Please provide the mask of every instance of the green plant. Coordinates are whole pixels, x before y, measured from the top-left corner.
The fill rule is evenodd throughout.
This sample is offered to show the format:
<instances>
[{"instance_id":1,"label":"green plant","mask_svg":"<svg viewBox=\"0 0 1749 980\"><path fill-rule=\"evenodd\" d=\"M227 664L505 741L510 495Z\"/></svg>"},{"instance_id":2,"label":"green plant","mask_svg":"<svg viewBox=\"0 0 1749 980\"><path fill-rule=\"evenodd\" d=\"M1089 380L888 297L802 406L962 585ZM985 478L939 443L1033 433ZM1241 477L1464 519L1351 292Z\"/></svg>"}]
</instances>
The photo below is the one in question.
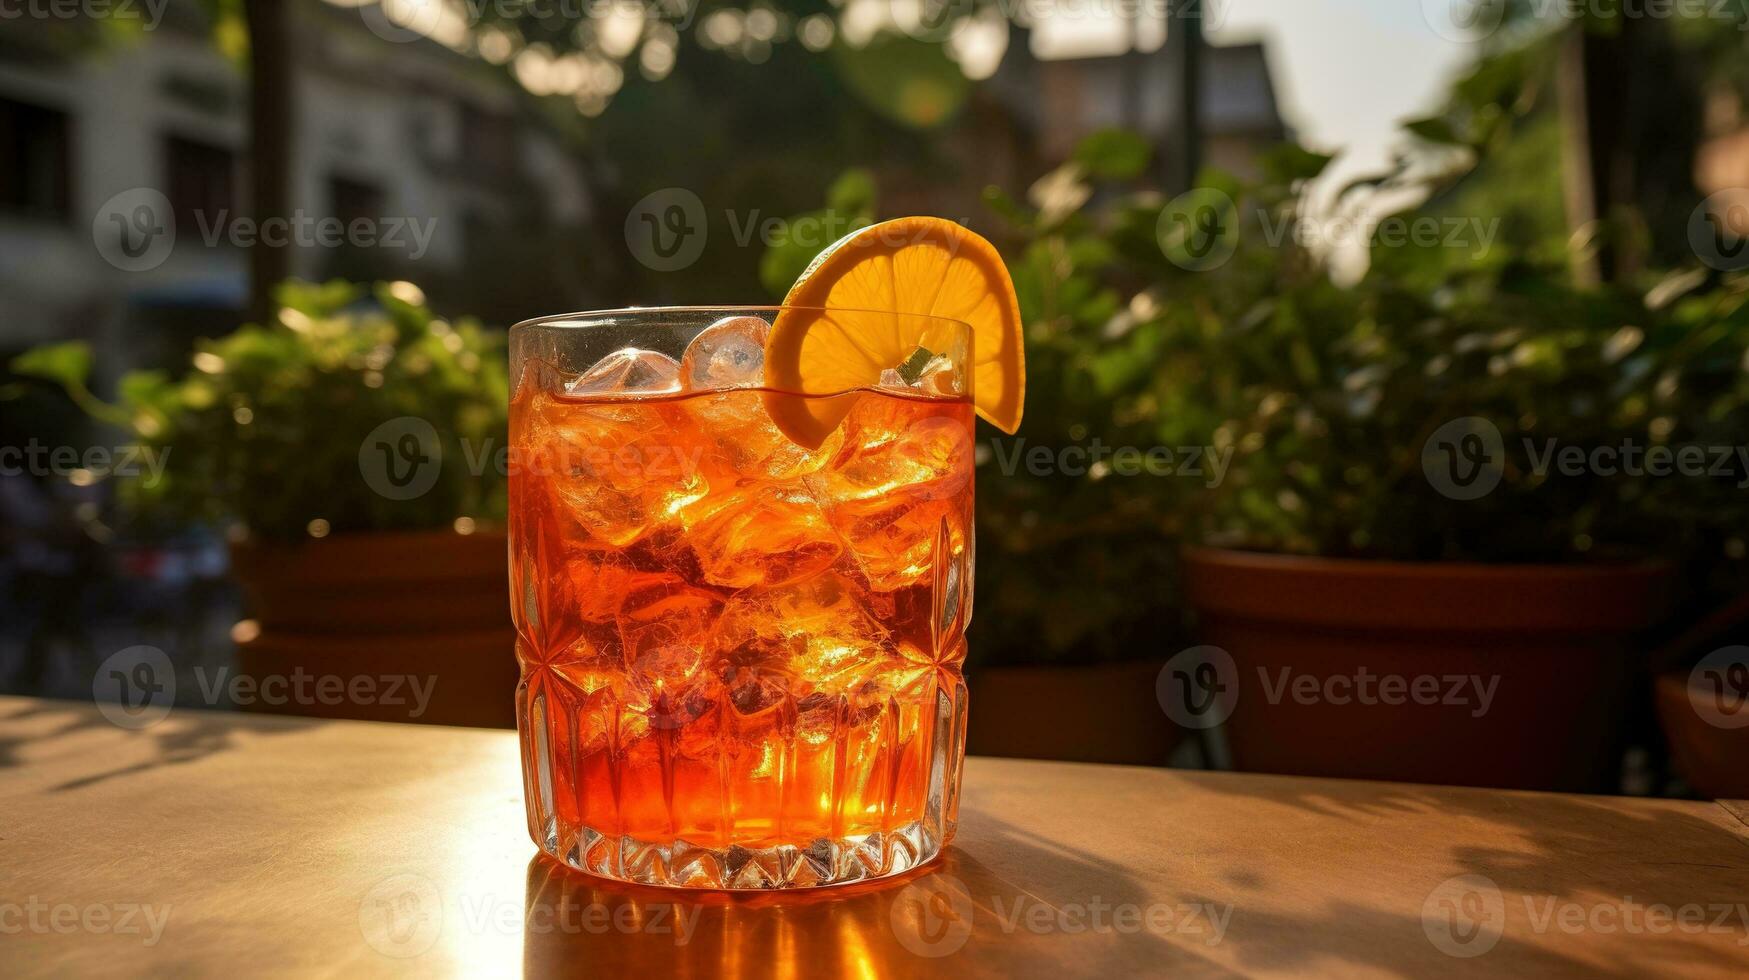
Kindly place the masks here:
<instances>
[{"instance_id":1,"label":"green plant","mask_svg":"<svg viewBox=\"0 0 1749 980\"><path fill-rule=\"evenodd\" d=\"M502 520L505 476L489 465L505 438L509 391L502 337L469 320L446 321L431 313L419 288L404 282L380 284L368 294L358 286L335 282L326 284L287 283L278 290L278 323L245 326L222 338L201 341L181 379L157 371L133 372L119 379L114 403L101 401L87 389L93 353L80 341L34 349L13 360L13 371L60 384L92 417L122 430L165 461L163 475L121 479L119 491L132 512L144 519L238 521L255 537L289 541L310 533L313 521L324 521L329 532L446 528L462 516L484 522ZM441 465L434 487L413 499L395 500L374 491L360 473L366 438L382 424L409 417L424 420L436 431Z\"/></svg>"},{"instance_id":2,"label":"green plant","mask_svg":"<svg viewBox=\"0 0 1749 980\"><path fill-rule=\"evenodd\" d=\"M1661 274L1640 289L1580 290L1560 270L1501 257L1482 247L1422 256L1442 270L1433 285L1411 256L1392 249L1354 284L1338 284L1320 257L1297 244L1306 221L1298 189L1320 173L1328 158L1287 147L1265 159L1262 179L1244 184L1223 174L1204 175L1203 192L1230 203L1237 236L1231 258L1199 271L1174 263L1156 239L1162 205L1154 194L1109 194L1092 210L1002 205L1024 235L1013 264L1036 344L1058 365L1083 417L1100 409L1106 440L1231 453L1226 476L1212 487L1181 479L1158 481L1152 503L1177 538L1260 550L1401 560L1560 561L1639 556L1732 561L1742 558L1746 467L1736 450L1749 444L1743 410L1749 399L1749 279L1690 269ZM1423 468L1430 437L1448 422L1478 417L1501 433L1503 471L1497 488L1476 499L1454 499ZM1590 461L1594 449L1702 448L1710 466L1728 452L1727 472L1663 476ZM1550 448L1588 457L1569 473L1548 456ZM1083 179L1075 164L1060 185Z\"/></svg>"}]
</instances>

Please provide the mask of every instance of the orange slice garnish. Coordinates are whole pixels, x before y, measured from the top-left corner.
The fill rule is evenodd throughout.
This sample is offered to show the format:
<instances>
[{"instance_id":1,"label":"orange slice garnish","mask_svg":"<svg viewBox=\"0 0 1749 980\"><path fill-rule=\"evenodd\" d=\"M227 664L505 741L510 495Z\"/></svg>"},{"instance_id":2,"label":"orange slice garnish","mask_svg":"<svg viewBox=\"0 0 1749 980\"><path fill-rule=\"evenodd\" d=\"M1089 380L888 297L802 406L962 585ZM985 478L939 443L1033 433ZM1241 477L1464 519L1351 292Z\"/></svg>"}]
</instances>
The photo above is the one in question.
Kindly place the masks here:
<instances>
[{"instance_id":1,"label":"orange slice garnish","mask_svg":"<svg viewBox=\"0 0 1749 980\"><path fill-rule=\"evenodd\" d=\"M877 386L884 371L901 367L921 349L941 354L951 346L951 326L931 317L963 322L972 328L971 392L976 413L1004 432L1013 435L1022 420L1025 381L1022 325L1013 283L996 249L982 237L953 222L933 217L907 217L880 223L847 235L820 254L791 288L769 334L765 356L768 412L785 435L803 447L818 447L850 412L855 396L807 398L794 395L834 395Z\"/></svg>"}]
</instances>

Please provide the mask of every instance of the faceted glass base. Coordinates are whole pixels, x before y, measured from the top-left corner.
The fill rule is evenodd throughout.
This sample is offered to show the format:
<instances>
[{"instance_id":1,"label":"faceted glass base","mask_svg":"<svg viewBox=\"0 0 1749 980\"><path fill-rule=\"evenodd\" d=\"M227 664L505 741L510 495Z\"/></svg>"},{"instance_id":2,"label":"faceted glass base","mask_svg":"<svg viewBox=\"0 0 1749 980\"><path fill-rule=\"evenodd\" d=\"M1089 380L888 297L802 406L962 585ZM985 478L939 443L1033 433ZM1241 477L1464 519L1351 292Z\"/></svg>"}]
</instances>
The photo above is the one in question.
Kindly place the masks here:
<instances>
[{"instance_id":1,"label":"faceted glass base","mask_svg":"<svg viewBox=\"0 0 1749 980\"><path fill-rule=\"evenodd\" d=\"M816 839L805 848L787 845L752 849L735 845L721 850L695 845L683 840L662 844L604 835L591 828L582 828L575 839L560 851L547 850L548 855L576 869L602 877L642 885L706 889L783 889L820 887L868 881L900 874L929 862L939 855L943 841L919 821L890 834L876 833L838 840Z\"/></svg>"},{"instance_id":2,"label":"faceted glass base","mask_svg":"<svg viewBox=\"0 0 1749 980\"><path fill-rule=\"evenodd\" d=\"M873 880L903 873L935 859L955 831L965 735L966 691L957 671L919 670L907 686L895 691L868 685L877 710L853 711L851 699L820 709L833 722L811 729L793 698L749 718L730 701L714 706L684 727L652 727L642 710L571 704L576 690L566 683L547 685L539 674L525 678L518 695L530 837L552 859L593 875L637 884L702 889L774 889L818 887ZM582 726L592 723L606 732L585 740Z\"/></svg>"}]
</instances>

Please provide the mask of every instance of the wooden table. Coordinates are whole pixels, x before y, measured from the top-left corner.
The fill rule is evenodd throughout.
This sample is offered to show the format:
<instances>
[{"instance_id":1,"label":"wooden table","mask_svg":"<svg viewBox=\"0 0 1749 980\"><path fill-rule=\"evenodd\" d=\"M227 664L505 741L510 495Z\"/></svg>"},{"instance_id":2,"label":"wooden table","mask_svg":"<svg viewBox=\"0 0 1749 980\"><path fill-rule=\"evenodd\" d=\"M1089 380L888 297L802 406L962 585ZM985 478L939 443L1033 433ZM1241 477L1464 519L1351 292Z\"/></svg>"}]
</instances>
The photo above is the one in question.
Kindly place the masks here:
<instances>
[{"instance_id":1,"label":"wooden table","mask_svg":"<svg viewBox=\"0 0 1749 980\"><path fill-rule=\"evenodd\" d=\"M0 697L0 976L302 976L567 974L657 977L1095 976L1332 974L1346 977L1439 975L1481 970L1491 975L1749 976L1749 807L987 759L968 762L960 836L943 863L898 883L788 896L693 895L612 885L540 861L526 836L514 734L508 732L258 717L184 710L138 733L110 726L90 705Z\"/></svg>"}]
</instances>

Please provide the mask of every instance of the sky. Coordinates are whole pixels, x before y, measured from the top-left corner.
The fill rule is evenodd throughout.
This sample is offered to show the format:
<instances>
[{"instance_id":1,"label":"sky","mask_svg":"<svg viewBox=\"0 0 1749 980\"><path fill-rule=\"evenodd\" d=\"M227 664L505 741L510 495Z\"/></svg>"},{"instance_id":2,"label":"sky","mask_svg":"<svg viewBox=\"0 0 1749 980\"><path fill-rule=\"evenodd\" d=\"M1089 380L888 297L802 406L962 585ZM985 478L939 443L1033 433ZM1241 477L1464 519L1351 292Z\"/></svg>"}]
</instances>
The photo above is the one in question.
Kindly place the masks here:
<instances>
[{"instance_id":1,"label":"sky","mask_svg":"<svg viewBox=\"0 0 1749 980\"><path fill-rule=\"evenodd\" d=\"M1390 160L1392 147L1400 141L1396 124L1436 109L1448 82L1473 56L1475 44L1451 26L1451 5L1458 0L1203 0L1210 17L1209 40L1215 44L1263 40L1268 50L1272 74L1283 113L1304 144L1324 152L1344 150L1329 175L1331 182L1379 169ZM1122 27L1112 18L1071 17L1064 23L1042 28L1033 49L1043 57L1108 50L1123 43ZM1144 48L1156 46L1160 40L1150 32L1142 38ZM1078 0L1098 10L1099 0Z\"/></svg>"},{"instance_id":2,"label":"sky","mask_svg":"<svg viewBox=\"0 0 1749 980\"><path fill-rule=\"evenodd\" d=\"M1436 109L1449 82L1475 54L1475 45L1437 20L1441 4L1432 0L1228 0L1223 24L1209 35L1214 44L1265 39L1281 108L1305 144L1324 152L1347 149L1336 165L1343 173L1367 173L1390 161L1390 147L1400 142L1396 124Z\"/></svg>"}]
</instances>

